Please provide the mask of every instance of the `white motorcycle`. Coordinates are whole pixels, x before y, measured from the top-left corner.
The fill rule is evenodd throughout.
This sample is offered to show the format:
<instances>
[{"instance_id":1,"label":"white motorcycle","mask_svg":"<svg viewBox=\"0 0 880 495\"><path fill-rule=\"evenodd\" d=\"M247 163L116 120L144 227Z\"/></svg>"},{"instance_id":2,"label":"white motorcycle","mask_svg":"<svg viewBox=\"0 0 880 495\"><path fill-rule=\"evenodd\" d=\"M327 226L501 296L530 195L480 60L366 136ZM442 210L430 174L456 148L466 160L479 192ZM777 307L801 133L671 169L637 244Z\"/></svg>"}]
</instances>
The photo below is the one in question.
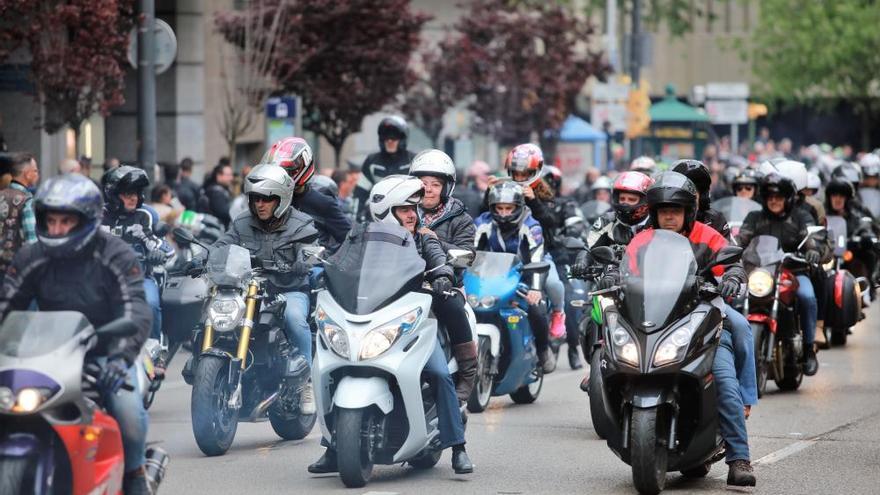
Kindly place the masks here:
<instances>
[{"instance_id":1,"label":"white motorcycle","mask_svg":"<svg viewBox=\"0 0 880 495\"><path fill-rule=\"evenodd\" d=\"M362 487L369 481L374 464L397 464L406 462L417 468L429 469L439 461L441 454L435 393L423 370L438 343L438 322L430 316L432 297L422 290L426 264L418 253L409 234L400 227L372 224L364 234L363 243L325 263L326 289L318 293L315 320L318 334L312 375L323 438L336 449L339 472L344 484L349 487ZM452 264L458 266L468 263L473 254L464 250L451 250ZM452 372L456 369L447 349L446 354Z\"/></svg>"}]
</instances>

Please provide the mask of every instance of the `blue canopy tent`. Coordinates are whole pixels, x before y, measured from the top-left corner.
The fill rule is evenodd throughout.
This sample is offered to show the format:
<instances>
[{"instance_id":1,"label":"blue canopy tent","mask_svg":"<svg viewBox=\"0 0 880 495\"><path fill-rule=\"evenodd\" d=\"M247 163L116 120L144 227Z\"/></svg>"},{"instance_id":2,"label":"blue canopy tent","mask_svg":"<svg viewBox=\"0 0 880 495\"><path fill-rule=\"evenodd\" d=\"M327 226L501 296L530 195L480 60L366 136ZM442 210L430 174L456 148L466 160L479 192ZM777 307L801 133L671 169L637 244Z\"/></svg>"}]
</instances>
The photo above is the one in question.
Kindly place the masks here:
<instances>
[{"instance_id":1,"label":"blue canopy tent","mask_svg":"<svg viewBox=\"0 0 880 495\"><path fill-rule=\"evenodd\" d=\"M607 168L605 150L607 145L608 137L605 133L596 129L587 121L571 114L564 122L560 129L556 163L562 172L566 189L576 187L582 182L587 169L592 166L602 170Z\"/></svg>"}]
</instances>

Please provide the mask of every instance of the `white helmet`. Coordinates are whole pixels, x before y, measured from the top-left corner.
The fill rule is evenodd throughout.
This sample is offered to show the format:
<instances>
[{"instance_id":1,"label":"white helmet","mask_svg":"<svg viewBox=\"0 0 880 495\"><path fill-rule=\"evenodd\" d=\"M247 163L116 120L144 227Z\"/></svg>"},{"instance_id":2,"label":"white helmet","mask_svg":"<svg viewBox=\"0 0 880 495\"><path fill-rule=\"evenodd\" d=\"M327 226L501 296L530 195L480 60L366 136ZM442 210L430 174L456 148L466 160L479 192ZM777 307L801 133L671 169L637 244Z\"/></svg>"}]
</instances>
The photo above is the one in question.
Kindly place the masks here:
<instances>
[{"instance_id":1,"label":"white helmet","mask_svg":"<svg viewBox=\"0 0 880 495\"><path fill-rule=\"evenodd\" d=\"M807 188L812 189L818 191L821 187L821 180L817 173L809 172L807 175Z\"/></svg>"},{"instance_id":2,"label":"white helmet","mask_svg":"<svg viewBox=\"0 0 880 495\"><path fill-rule=\"evenodd\" d=\"M647 156L641 156L636 158L631 162L630 167L630 171L637 171L642 172L649 176L656 171L656 162L651 158Z\"/></svg>"},{"instance_id":3,"label":"white helmet","mask_svg":"<svg viewBox=\"0 0 880 495\"><path fill-rule=\"evenodd\" d=\"M413 159L410 168L410 175L416 177L431 176L443 179L445 183L441 196L441 202L445 203L454 190L456 179L456 168L454 162L447 154L440 150L436 149L430 149L419 152Z\"/></svg>"},{"instance_id":4,"label":"white helmet","mask_svg":"<svg viewBox=\"0 0 880 495\"><path fill-rule=\"evenodd\" d=\"M394 207L413 205L419 205L424 194L424 187L421 180L414 177L402 175L392 175L385 178L373 186L369 198L369 210L374 221L379 222L400 225L399 220L391 213Z\"/></svg>"},{"instance_id":5,"label":"white helmet","mask_svg":"<svg viewBox=\"0 0 880 495\"><path fill-rule=\"evenodd\" d=\"M592 191L604 189L611 191L613 187L613 184L609 177L603 175L598 178L591 186Z\"/></svg>"},{"instance_id":6,"label":"white helmet","mask_svg":"<svg viewBox=\"0 0 880 495\"><path fill-rule=\"evenodd\" d=\"M795 187L798 192L806 188L808 180L808 173L804 164L804 163L791 160L786 160L776 164L776 168L779 174L790 179L794 183Z\"/></svg>"},{"instance_id":7,"label":"white helmet","mask_svg":"<svg viewBox=\"0 0 880 495\"><path fill-rule=\"evenodd\" d=\"M767 176L773 173L778 173L775 165L769 160L764 160L758 164L757 169L763 176Z\"/></svg>"},{"instance_id":8,"label":"white helmet","mask_svg":"<svg viewBox=\"0 0 880 495\"><path fill-rule=\"evenodd\" d=\"M272 164L261 164L254 167L244 182L244 193L248 195L250 211L255 215L251 200L251 195L259 195L269 197L277 197L280 201L273 214L275 218L281 218L287 211L291 204L294 188L292 179L282 167Z\"/></svg>"}]
</instances>

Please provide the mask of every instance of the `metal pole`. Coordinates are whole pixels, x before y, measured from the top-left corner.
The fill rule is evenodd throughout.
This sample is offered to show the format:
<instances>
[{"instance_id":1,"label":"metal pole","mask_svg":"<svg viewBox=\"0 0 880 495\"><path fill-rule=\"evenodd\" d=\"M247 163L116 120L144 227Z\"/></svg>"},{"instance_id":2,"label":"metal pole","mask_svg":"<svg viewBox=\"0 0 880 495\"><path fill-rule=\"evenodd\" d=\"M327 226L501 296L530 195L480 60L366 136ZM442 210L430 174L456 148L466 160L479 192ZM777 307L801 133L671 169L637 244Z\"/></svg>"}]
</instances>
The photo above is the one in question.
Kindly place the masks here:
<instances>
[{"instance_id":1,"label":"metal pole","mask_svg":"<svg viewBox=\"0 0 880 495\"><path fill-rule=\"evenodd\" d=\"M641 0L633 0L632 16L631 17L632 27L630 55L632 84L638 86L640 79L640 69L641 49L640 44L641 22Z\"/></svg>"},{"instance_id":2,"label":"metal pole","mask_svg":"<svg viewBox=\"0 0 880 495\"><path fill-rule=\"evenodd\" d=\"M738 155L739 139L739 124L731 124L731 155Z\"/></svg>"},{"instance_id":3,"label":"metal pole","mask_svg":"<svg viewBox=\"0 0 880 495\"><path fill-rule=\"evenodd\" d=\"M607 50L609 62L615 73L621 73L621 66L618 55L617 44L617 0L606 0L606 14L607 36Z\"/></svg>"},{"instance_id":4,"label":"metal pole","mask_svg":"<svg viewBox=\"0 0 880 495\"><path fill-rule=\"evenodd\" d=\"M138 164L146 171L152 182L156 160L156 99L155 76L155 5L154 0L139 0L139 12L143 18L138 30L138 89L137 93L138 105L137 125L138 133Z\"/></svg>"}]
</instances>

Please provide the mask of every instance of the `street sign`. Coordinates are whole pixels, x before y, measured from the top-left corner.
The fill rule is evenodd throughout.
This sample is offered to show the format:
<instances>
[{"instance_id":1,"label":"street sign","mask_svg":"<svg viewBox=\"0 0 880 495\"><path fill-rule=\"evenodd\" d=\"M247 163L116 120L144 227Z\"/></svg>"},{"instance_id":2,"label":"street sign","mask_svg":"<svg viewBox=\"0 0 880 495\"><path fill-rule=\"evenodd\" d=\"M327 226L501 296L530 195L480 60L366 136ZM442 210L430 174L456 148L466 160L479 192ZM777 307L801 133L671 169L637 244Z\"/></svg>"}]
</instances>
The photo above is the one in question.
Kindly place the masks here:
<instances>
[{"instance_id":1,"label":"street sign","mask_svg":"<svg viewBox=\"0 0 880 495\"><path fill-rule=\"evenodd\" d=\"M612 132L623 131L627 126L627 110L626 105L630 91L629 84L613 83L597 83L592 86L591 95L591 107L590 114L591 125L598 129L603 129L604 122L609 122Z\"/></svg>"},{"instance_id":2,"label":"street sign","mask_svg":"<svg viewBox=\"0 0 880 495\"><path fill-rule=\"evenodd\" d=\"M177 39L170 25L160 19L155 19L155 70L156 74L161 74L168 70L176 58L177 48ZM129 43L127 57L130 64L133 68L137 69L138 28L136 25L131 31L129 35Z\"/></svg>"},{"instance_id":3,"label":"street sign","mask_svg":"<svg viewBox=\"0 0 880 495\"><path fill-rule=\"evenodd\" d=\"M706 98L710 100L717 99L742 100L749 98L749 84L740 82L729 82L723 83L716 82L705 84L705 92Z\"/></svg>"},{"instance_id":4,"label":"street sign","mask_svg":"<svg viewBox=\"0 0 880 495\"><path fill-rule=\"evenodd\" d=\"M706 112L712 124L744 124L748 123L748 102L744 99L740 100L708 100L705 105Z\"/></svg>"},{"instance_id":5,"label":"street sign","mask_svg":"<svg viewBox=\"0 0 880 495\"><path fill-rule=\"evenodd\" d=\"M281 119L294 118L296 115L296 98L287 96L280 97L271 97L266 100L266 117L272 119Z\"/></svg>"}]
</instances>

